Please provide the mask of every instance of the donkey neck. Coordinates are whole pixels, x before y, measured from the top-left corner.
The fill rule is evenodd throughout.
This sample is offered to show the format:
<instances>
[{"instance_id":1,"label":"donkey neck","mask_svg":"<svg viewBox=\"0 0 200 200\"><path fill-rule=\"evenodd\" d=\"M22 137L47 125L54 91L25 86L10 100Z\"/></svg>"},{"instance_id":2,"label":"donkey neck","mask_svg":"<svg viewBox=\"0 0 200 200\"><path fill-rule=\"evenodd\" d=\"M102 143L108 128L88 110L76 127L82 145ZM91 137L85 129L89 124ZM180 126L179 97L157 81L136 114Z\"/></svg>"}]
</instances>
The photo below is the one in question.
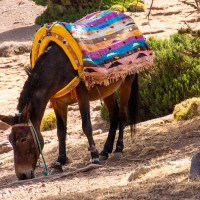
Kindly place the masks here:
<instances>
[{"instance_id":1,"label":"donkey neck","mask_svg":"<svg viewBox=\"0 0 200 200\"><path fill-rule=\"evenodd\" d=\"M51 45L47 49L38 59L33 69L30 70L30 75L25 83L19 99L18 108L19 112L23 110L28 101L30 101L31 107L30 114L30 118L35 128L40 135L40 126L43 115L47 104L49 100L54 94L60 90L72 80L78 73L74 70L72 65L63 50L59 46L52 42Z\"/></svg>"}]
</instances>

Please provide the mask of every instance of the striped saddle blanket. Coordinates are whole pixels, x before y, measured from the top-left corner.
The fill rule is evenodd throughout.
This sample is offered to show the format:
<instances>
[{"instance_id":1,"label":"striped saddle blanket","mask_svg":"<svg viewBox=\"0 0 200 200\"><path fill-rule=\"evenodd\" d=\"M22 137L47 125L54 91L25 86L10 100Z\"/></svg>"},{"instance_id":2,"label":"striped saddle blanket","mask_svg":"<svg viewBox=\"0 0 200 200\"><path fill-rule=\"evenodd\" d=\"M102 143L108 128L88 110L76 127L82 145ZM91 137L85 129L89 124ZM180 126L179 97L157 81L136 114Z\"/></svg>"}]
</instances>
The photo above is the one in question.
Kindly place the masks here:
<instances>
[{"instance_id":1,"label":"striped saddle blanket","mask_svg":"<svg viewBox=\"0 0 200 200\"><path fill-rule=\"evenodd\" d=\"M153 57L151 48L133 20L132 18L123 13L109 10L104 11L100 11L87 15L74 23L58 22L45 25L37 31L33 44L32 51L32 66L34 66L36 59L44 52L50 41L54 41L61 46L69 58L75 70L78 70L79 76L84 80L87 87L90 88L96 84L104 85L108 85L112 82L117 80L120 78L124 79L128 75L138 73L152 66L153 66Z\"/></svg>"},{"instance_id":2,"label":"striped saddle blanket","mask_svg":"<svg viewBox=\"0 0 200 200\"><path fill-rule=\"evenodd\" d=\"M74 23L70 23L60 22L71 34L78 44L81 49L83 57L83 76L85 81L89 87L93 86L95 84L99 84L108 85L112 82L120 78L125 78L128 74L132 74L137 73L143 70L148 68L153 65L153 61L152 50L142 34L138 29L132 18L120 12L107 10L105 11L99 11L88 15L79 20Z\"/></svg>"}]
</instances>

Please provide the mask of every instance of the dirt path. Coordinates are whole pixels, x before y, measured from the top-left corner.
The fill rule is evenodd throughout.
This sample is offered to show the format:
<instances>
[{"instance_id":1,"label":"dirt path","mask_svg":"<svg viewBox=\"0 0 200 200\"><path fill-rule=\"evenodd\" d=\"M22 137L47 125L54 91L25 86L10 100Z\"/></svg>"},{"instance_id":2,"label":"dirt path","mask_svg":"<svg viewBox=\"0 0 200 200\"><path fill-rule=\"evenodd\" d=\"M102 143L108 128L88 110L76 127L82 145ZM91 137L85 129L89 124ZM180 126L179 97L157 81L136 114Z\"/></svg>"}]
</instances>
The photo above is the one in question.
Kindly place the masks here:
<instances>
[{"instance_id":1,"label":"dirt path","mask_svg":"<svg viewBox=\"0 0 200 200\"><path fill-rule=\"evenodd\" d=\"M107 161L103 163L103 167L89 172L80 173L63 178L54 180L55 176L46 177L48 179L33 180L27 183L19 183L12 186L7 186L4 184L9 184L16 180L13 168L13 159L11 153L7 154L3 160L4 164L0 168L1 172L0 177L1 182L0 187L0 195L2 200L7 199L72 199L161 199L165 197L165 199L190 199L198 199L200 195L199 190L199 181L193 183L187 181L190 164L191 155L198 150L199 145L198 138L200 133L199 124L200 118L178 124L171 122L172 116L166 117L142 123L138 125L138 130L134 143L131 143L130 134L126 130L125 139L125 147L123 159L116 160L112 157ZM89 158L87 150L87 143L85 137L76 138L73 136L67 142L68 155L70 159L70 163L64 167L64 172L68 172L87 165ZM54 138L52 142L45 145L44 154L49 165L56 156L57 152L57 144L55 130L50 133L44 133L44 137L49 137ZM98 148L102 147L104 140L105 142L106 133L94 137ZM42 170L37 167L37 177L41 177Z\"/></svg>"},{"instance_id":2,"label":"dirt path","mask_svg":"<svg viewBox=\"0 0 200 200\"><path fill-rule=\"evenodd\" d=\"M138 125L138 129L134 143L132 143L128 127L125 134L125 147L123 158L119 160L115 160L111 154L108 161L102 163L104 167L88 172L78 173L67 177L54 180L55 176L50 176L45 179L33 180L27 183L20 182L12 186L10 184L16 181L13 163L13 152L0 154L0 199L21 199L47 199L51 200L60 199L95 199L99 200L116 199L153 199L176 199L200 199L199 184L199 180L195 182L188 182L188 175L192 154L199 151L199 141L200 129L199 124L200 118L195 119L177 124L172 122L172 116L166 116L166 117L145 122ZM35 17L42 12L44 8L34 5L34 2L27 0L0 0L0 19L1 23L0 32L0 50L6 46L4 41L11 41L8 51L13 55L5 58L0 56L0 113L5 114L12 114L16 112L17 101L24 82L27 79L23 68L29 64L29 53L25 53L21 55L14 55L19 53L18 47L18 43L33 39L34 31L38 28L34 24ZM190 26L199 27L199 13L195 12L192 6L186 4L179 0L171 0L164 3L160 1L155 1L150 22L151 26L147 24L146 14L140 15L136 14L135 19L140 28L147 36L152 35L159 37L165 37L174 32L179 28L183 26L185 20ZM87 165L90 157L87 148L87 141L81 130L81 125L80 117L77 105L70 107L68 123L68 131L70 135L67 141L67 152L70 160L69 164L64 167L64 172L73 171ZM95 141L100 151L106 139L108 127L106 123L101 121L99 112L100 106L100 101L91 104L92 121L94 130L100 130L101 134L95 135ZM46 132L42 132L46 142L44 152L48 167L58 154L56 130ZM9 133L9 129L5 131L0 126L0 142L7 139ZM42 177L42 169L38 167L36 170L36 177ZM148 6L151 1L147 1Z\"/></svg>"}]
</instances>

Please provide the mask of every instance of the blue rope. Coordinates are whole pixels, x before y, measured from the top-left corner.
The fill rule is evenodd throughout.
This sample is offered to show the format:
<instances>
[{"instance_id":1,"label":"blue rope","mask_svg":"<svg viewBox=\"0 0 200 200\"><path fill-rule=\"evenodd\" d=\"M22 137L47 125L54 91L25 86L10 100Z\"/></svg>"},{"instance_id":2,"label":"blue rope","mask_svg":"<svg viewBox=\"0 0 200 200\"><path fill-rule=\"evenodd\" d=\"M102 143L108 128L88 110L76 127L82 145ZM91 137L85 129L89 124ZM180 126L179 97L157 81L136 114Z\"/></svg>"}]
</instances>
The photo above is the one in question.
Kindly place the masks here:
<instances>
[{"instance_id":1,"label":"blue rope","mask_svg":"<svg viewBox=\"0 0 200 200\"><path fill-rule=\"evenodd\" d=\"M31 128L32 128L37 141L38 146L40 153L41 154L44 165L44 170L43 175L46 176L48 175L48 170L44 156L42 152L42 150L40 142L36 131L30 119L29 120L30 125L31 123Z\"/></svg>"}]
</instances>

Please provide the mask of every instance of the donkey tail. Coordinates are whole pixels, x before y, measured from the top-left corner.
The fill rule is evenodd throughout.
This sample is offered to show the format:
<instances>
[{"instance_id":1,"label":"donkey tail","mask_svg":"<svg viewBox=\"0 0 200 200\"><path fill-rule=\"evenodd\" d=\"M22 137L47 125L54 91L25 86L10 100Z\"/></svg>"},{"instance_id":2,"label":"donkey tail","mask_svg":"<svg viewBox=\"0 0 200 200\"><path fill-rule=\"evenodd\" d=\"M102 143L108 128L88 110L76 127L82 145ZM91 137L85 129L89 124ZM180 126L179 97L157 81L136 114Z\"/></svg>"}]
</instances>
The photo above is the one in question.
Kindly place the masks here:
<instances>
[{"instance_id":1,"label":"donkey tail","mask_svg":"<svg viewBox=\"0 0 200 200\"><path fill-rule=\"evenodd\" d=\"M131 137L133 137L133 135L135 132L135 126L138 120L138 112L139 96L139 91L138 78L138 74L135 74L135 77L131 87L131 91L128 104L128 116L129 122L131 133Z\"/></svg>"}]
</instances>

